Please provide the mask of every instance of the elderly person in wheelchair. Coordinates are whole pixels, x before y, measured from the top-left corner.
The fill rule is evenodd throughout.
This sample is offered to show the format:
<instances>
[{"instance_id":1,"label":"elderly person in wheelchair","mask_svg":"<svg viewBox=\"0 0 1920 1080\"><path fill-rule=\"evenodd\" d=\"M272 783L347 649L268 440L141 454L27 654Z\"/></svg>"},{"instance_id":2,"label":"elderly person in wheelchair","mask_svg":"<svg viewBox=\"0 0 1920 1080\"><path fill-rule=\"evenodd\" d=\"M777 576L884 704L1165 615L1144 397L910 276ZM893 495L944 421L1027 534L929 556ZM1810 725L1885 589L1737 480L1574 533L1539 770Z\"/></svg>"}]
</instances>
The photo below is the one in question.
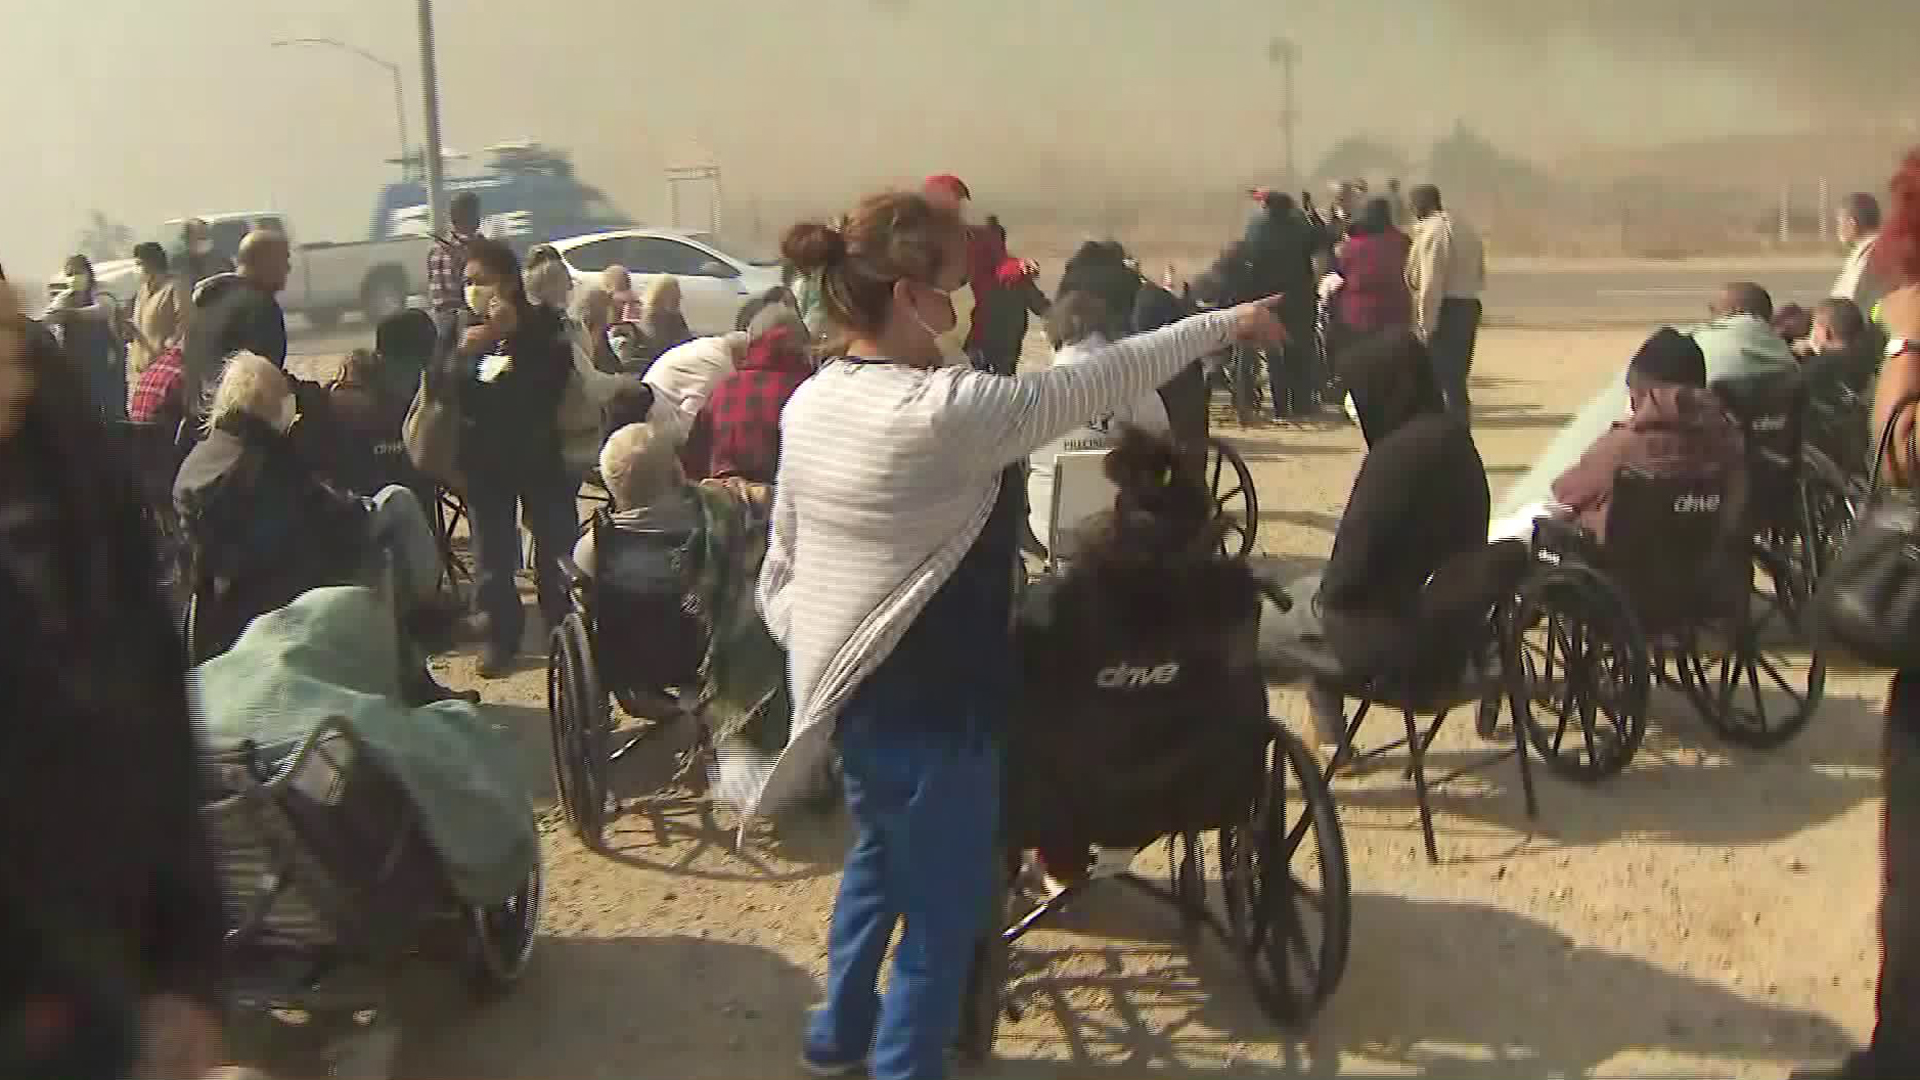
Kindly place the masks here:
<instances>
[{"instance_id":1,"label":"elderly person in wheelchair","mask_svg":"<svg viewBox=\"0 0 1920 1080\"><path fill-rule=\"evenodd\" d=\"M292 380L265 358L246 352L229 357L206 411L205 435L184 460L174 484L174 501L190 546L195 596L190 648L196 660L224 651L254 616L283 606L312 588L360 581L383 565L390 568L402 625L424 636L442 613L435 606L440 568L438 543L416 496L402 486L388 486L369 499L346 494L329 485L303 456L292 434L300 415ZM456 696L436 684L417 658L405 664L409 696L424 701Z\"/></svg>"}]
</instances>

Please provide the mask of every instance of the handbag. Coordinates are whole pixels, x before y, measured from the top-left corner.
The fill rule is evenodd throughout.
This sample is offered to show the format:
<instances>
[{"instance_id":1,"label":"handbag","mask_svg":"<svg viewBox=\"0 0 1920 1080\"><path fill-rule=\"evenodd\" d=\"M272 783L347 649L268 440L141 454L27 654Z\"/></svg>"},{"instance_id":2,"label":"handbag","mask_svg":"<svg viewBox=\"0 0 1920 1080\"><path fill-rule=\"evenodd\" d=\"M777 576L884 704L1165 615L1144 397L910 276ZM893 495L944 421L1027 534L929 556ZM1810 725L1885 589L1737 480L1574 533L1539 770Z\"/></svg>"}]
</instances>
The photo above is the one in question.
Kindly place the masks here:
<instances>
[{"instance_id":1,"label":"handbag","mask_svg":"<svg viewBox=\"0 0 1920 1080\"><path fill-rule=\"evenodd\" d=\"M457 489L462 487L457 461L460 432L460 420L456 388L442 385L442 380L435 378L436 361L427 365L402 423L402 440L408 458L420 473L450 488Z\"/></svg>"},{"instance_id":2,"label":"handbag","mask_svg":"<svg viewBox=\"0 0 1920 1080\"><path fill-rule=\"evenodd\" d=\"M1920 508L1910 491L1881 487L1880 476L1899 417L1920 399L1920 393L1903 397L1892 411L1879 440L1866 499L1853 530L1835 562L1822 577L1813 604L1815 631L1822 645L1844 653L1868 666L1895 670L1920 664ZM1916 460L1911 437L1908 448L1909 462Z\"/></svg>"}]
</instances>

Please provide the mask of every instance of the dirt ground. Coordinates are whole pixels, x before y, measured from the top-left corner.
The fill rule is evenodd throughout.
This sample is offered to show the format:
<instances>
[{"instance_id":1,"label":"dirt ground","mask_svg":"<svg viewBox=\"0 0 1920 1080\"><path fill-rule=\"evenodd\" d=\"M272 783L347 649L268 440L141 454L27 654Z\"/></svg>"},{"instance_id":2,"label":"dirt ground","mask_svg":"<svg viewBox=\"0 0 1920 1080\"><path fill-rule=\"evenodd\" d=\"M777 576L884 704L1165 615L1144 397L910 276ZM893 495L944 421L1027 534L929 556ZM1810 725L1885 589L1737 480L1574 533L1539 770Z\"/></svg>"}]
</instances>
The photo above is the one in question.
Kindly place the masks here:
<instances>
[{"instance_id":1,"label":"dirt ground","mask_svg":"<svg viewBox=\"0 0 1920 1080\"><path fill-rule=\"evenodd\" d=\"M1528 823L1511 762L1436 795L1442 865L1424 862L1410 787L1393 767L1336 783L1354 887L1353 951L1343 985L1307 1031L1280 1031L1258 1010L1225 950L1205 937L1187 943L1172 912L1124 891L1096 893L1019 947L1034 969L1014 985L1026 1015L1004 1030L989 1076L1779 1076L1795 1064L1832 1058L1868 1034L1876 957L1878 716L1885 678L1834 673L1821 714L1799 740L1773 753L1738 751L1718 742L1678 698L1656 693L1652 733L1629 772L1593 788L1554 778L1540 767L1540 819ZM493 717L518 740L543 813L547 879L543 935L526 981L507 998L480 1006L442 992L409 1006L394 1074L417 1079L623 1078L726 1079L793 1076L804 1010L816 1000L845 824L821 817L754 827L735 851L733 818L678 795L639 797L615 828L613 858L584 851L552 812L543 661L530 654L522 671L501 682L476 682L470 657L451 657L443 674L453 685L480 687ZM1639 333L1494 330L1482 337L1475 380L1477 435L1498 495L1554 430L1631 352ZM1331 425L1225 430L1253 465L1261 501L1260 547L1292 568L1310 571L1324 558L1362 447L1355 428ZM1429 759L1441 765L1476 747L1471 722L1456 716ZM1298 693L1275 690L1277 715L1304 722Z\"/></svg>"}]
</instances>

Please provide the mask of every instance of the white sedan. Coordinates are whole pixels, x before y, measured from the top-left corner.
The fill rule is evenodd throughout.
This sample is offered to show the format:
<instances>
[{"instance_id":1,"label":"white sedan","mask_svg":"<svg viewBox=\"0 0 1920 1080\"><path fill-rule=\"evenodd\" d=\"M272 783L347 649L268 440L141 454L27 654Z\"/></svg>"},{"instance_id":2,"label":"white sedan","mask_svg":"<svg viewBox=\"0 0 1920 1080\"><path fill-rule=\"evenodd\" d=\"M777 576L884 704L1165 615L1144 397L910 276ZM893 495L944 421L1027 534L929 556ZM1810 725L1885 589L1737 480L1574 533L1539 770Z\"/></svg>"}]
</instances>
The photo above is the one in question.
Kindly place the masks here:
<instances>
[{"instance_id":1,"label":"white sedan","mask_svg":"<svg viewBox=\"0 0 1920 1080\"><path fill-rule=\"evenodd\" d=\"M656 230L621 230L573 237L552 242L571 272L577 289L601 286L601 272L611 265L625 266L633 277L636 291L644 292L647 277L670 274L680 280L683 314L693 334L707 336L732 331L740 308L749 299L783 283L778 261L737 254L705 235Z\"/></svg>"}]
</instances>

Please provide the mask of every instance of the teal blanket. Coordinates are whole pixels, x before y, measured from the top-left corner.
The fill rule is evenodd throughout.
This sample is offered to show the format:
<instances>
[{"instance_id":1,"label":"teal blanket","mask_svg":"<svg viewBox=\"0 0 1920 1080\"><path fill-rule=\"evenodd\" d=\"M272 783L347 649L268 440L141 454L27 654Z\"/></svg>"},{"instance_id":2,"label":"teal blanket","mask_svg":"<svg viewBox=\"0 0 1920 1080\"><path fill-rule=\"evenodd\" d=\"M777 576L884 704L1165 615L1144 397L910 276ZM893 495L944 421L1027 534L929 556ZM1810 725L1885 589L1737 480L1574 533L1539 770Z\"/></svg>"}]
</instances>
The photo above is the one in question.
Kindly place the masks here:
<instances>
[{"instance_id":1,"label":"teal blanket","mask_svg":"<svg viewBox=\"0 0 1920 1080\"><path fill-rule=\"evenodd\" d=\"M196 668L197 698L206 738L216 750L249 740L265 749L298 744L327 718L337 718L386 765L413 797L429 838L446 862L455 894L471 905L496 905L520 889L539 856L530 803L506 738L471 705L456 701L409 709L400 699L394 617L374 590L351 586L312 590L287 607L255 618L230 651Z\"/></svg>"}]
</instances>

